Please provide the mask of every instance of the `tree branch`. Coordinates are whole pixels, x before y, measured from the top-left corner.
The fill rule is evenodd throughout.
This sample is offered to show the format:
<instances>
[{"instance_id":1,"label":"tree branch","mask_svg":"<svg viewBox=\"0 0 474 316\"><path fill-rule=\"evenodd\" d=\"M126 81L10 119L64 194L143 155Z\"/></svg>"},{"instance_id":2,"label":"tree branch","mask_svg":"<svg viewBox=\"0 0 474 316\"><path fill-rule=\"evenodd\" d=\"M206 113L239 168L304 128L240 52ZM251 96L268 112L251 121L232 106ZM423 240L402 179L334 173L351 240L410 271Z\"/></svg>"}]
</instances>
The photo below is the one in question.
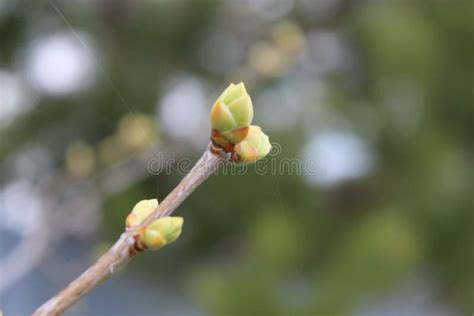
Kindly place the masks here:
<instances>
[{"instance_id":1,"label":"tree branch","mask_svg":"<svg viewBox=\"0 0 474 316\"><path fill-rule=\"evenodd\" d=\"M230 159L228 155L223 153L217 155L211 152L211 146L210 144L205 152L190 172L144 221L138 225L122 233L120 237L115 243L102 257L75 280L64 289L45 303L32 314L36 316L45 315L60 315L71 306L112 275L116 271L130 261L137 253L135 250L135 238L138 234L139 230L158 218L168 216L205 180L221 165Z\"/></svg>"}]
</instances>

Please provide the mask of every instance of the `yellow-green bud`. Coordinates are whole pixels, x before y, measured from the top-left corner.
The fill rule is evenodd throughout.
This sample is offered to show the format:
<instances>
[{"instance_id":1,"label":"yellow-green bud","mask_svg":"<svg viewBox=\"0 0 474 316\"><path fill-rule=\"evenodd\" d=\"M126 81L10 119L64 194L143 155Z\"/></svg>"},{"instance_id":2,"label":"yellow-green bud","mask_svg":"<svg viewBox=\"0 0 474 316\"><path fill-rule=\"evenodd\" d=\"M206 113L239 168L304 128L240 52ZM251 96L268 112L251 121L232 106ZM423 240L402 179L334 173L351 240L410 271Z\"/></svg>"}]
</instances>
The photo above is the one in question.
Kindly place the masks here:
<instances>
[{"instance_id":1,"label":"yellow-green bud","mask_svg":"<svg viewBox=\"0 0 474 316\"><path fill-rule=\"evenodd\" d=\"M156 220L151 223L147 226L141 229L139 235L140 241L146 249L156 250L166 245L171 243L177 239L181 235L183 223L184 221L182 217L164 217Z\"/></svg>"},{"instance_id":2,"label":"yellow-green bud","mask_svg":"<svg viewBox=\"0 0 474 316\"><path fill-rule=\"evenodd\" d=\"M143 200L137 203L134 207L130 214L127 217L125 222L126 228L131 228L129 227L135 226L139 224L153 212L158 206L158 200L156 199L152 199L148 200Z\"/></svg>"},{"instance_id":3,"label":"yellow-green bud","mask_svg":"<svg viewBox=\"0 0 474 316\"><path fill-rule=\"evenodd\" d=\"M247 163L254 162L265 157L271 150L271 146L269 138L266 134L265 135L259 126L253 126L253 125L249 127L249 132L245 140L235 146L235 161L240 162Z\"/></svg>"},{"instance_id":4,"label":"yellow-green bud","mask_svg":"<svg viewBox=\"0 0 474 316\"><path fill-rule=\"evenodd\" d=\"M253 117L253 110L252 101L245 88L244 84L242 82L236 85L232 83L228 86L216 101L211 111L211 120L212 132L211 137L214 142L218 145L229 151L232 151L233 146L244 140L248 133L248 129Z\"/></svg>"}]
</instances>

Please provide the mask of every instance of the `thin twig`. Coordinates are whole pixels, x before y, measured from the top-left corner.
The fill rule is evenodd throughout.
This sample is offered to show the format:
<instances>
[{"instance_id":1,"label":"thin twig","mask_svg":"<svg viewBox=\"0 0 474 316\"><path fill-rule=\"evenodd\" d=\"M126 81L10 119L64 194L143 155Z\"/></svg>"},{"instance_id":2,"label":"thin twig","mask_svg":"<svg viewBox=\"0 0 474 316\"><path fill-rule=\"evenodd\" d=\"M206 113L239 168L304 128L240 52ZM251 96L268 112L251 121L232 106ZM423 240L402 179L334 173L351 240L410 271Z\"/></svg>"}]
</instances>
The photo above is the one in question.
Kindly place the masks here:
<instances>
[{"instance_id":1,"label":"thin twig","mask_svg":"<svg viewBox=\"0 0 474 316\"><path fill-rule=\"evenodd\" d=\"M196 188L216 170L219 166L227 161L228 157L211 153L210 145L203 155L185 178L177 186L142 223L123 233L111 248L94 264L64 289L45 303L32 314L36 316L43 315L60 315L72 305L91 291L129 261L137 254L134 250L135 238L141 228L147 225L158 218L170 215Z\"/></svg>"}]
</instances>

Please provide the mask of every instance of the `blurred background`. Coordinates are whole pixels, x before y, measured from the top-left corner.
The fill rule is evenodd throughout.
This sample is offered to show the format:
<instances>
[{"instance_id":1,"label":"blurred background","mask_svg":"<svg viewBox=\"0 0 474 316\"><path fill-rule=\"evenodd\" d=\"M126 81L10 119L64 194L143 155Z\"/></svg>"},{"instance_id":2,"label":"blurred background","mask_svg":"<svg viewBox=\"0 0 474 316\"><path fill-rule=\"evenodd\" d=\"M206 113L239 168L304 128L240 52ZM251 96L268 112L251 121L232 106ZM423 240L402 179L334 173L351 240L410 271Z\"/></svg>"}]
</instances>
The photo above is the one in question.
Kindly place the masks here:
<instances>
[{"instance_id":1,"label":"blurred background","mask_svg":"<svg viewBox=\"0 0 474 316\"><path fill-rule=\"evenodd\" d=\"M0 304L5 315L26 315L74 279L114 242L122 231L125 217L138 200L164 197L184 176L170 158L198 159L207 144L210 127L208 115L214 100L230 82L244 81L254 101L255 121L276 144L266 164L296 161L310 169L267 172L262 176L252 167L243 175L212 175L176 212L186 220L183 235L176 243L156 253L146 253L68 311L68 315L360 315L471 315L474 311L473 141L474 7L472 0L443 1L297 0L114 0L0 1ZM152 167L149 162L160 155L170 173Z\"/></svg>"}]
</instances>

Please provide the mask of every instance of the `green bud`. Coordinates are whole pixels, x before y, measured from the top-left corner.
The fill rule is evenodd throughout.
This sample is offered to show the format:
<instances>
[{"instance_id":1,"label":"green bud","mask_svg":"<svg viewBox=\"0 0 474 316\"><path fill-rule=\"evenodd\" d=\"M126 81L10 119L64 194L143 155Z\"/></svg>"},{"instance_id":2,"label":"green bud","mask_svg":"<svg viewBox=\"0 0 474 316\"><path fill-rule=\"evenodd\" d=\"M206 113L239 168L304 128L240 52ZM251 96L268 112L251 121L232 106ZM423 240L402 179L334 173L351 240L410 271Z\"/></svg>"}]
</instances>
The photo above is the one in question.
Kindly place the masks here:
<instances>
[{"instance_id":1,"label":"green bud","mask_svg":"<svg viewBox=\"0 0 474 316\"><path fill-rule=\"evenodd\" d=\"M269 138L266 134L265 135L259 126L253 126L253 125L249 127L249 132L245 140L235 146L235 160L238 162L249 163L254 162L265 157L271 150L271 146Z\"/></svg>"},{"instance_id":2,"label":"green bud","mask_svg":"<svg viewBox=\"0 0 474 316\"><path fill-rule=\"evenodd\" d=\"M171 243L177 239L180 235L182 231L183 221L184 221L182 217L164 217L156 220L140 230L139 235L140 241L146 249L156 250L166 245Z\"/></svg>"},{"instance_id":3,"label":"green bud","mask_svg":"<svg viewBox=\"0 0 474 316\"><path fill-rule=\"evenodd\" d=\"M158 200L156 199L152 199L148 200L143 200L137 203L134 207L130 214L127 217L125 222L126 228L131 228L129 227L135 226L139 224L153 212L158 206Z\"/></svg>"},{"instance_id":4,"label":"green bud","mask_svg":"<svg viewBox=\"0 0 474 316\"><path fill-rule=\"evenodd\" d=\"M247 135L249 124L251 123L253 116L253 110L252 101L245 88L244 84L242 82L236 85L232 83L228 86L216 101L211 111L211 120L212 132L211 137L214 142L225 149L230 150L232 146L244 140Z\"/></svg>"}]
</instances>

